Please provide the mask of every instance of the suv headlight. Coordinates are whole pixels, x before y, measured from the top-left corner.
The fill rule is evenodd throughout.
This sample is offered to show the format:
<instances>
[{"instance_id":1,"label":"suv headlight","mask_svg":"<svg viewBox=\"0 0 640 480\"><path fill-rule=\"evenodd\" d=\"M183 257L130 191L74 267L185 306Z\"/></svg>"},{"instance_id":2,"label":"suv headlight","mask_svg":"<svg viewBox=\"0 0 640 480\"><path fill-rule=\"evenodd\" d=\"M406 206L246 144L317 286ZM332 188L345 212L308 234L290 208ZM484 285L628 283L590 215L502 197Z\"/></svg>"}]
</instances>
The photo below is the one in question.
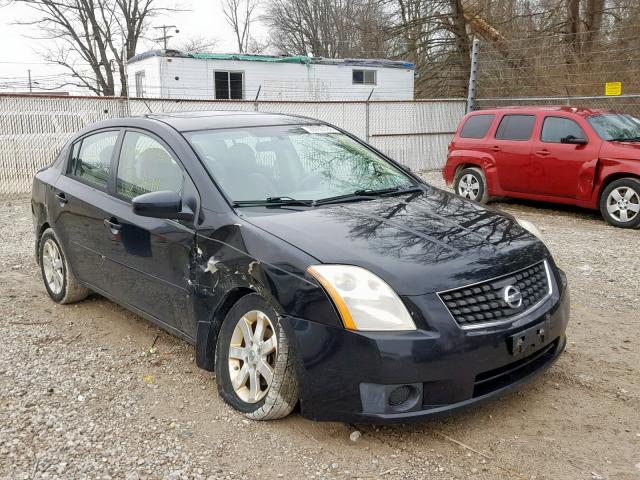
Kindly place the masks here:
<instances>
[{"instance_id":1,"label":"suv headlight","mask_svg":"<svg viewBox=\"0 0 640 480\"><path fill-rule=\"evenodd\" d=\"M389 285L376 275L361 267L345 265L317 265L308 267L308 271L322 285L333 301L338 310L345 328L352 330L373 331L381 331L416 330L416 326L402 301Z\"/></svg>"},{"instance_id":2,"label":"suv headlight","mask_svg":"<svg viewBox=\"0 0 640 480\"><path fill-rule=\"evenodd\" d=\"M533 235L537 237L539 240L543 241L543 237L542 234L538 228L532 223L526 220L516 218L517 223L523 228Z\"/></svg>"}]
</instances>

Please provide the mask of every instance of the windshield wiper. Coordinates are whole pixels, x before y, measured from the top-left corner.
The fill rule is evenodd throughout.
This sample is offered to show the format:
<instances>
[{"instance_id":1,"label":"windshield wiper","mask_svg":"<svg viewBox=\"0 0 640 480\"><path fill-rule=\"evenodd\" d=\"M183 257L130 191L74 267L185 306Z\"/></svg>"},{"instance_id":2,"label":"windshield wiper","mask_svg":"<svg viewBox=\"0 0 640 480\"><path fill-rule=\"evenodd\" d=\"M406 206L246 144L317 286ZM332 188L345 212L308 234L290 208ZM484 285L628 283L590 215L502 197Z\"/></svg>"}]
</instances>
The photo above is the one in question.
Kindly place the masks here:
<instances>
[{"instance_id":1,"label":"windshield wiper","mask_svg":"<svg viewBox=\"0 0 640 480\"><path fill-rule=\"evenodd\" d=\"M288 206L305 206L312 207L314 206L314 202L310 200L301 200L286 196L276 196L274 197L268 197L263 200L248 200L234 201L233 204L234 207L263 206L273 207Z\"/></svg>"},{"instance_id":2,"label":"windshield wiper","mask_svg":"<svg viewBox=\"0 0 640 480\"><path fill-rule=\"evenodd\" d=\"M418 185L409 185L405 188L397 187L393 187L375 190L376 189L360 189L353 192L353 193L320 199L314 202L315 205L320 205L332 203L336 203L345 201L374 199L378 197L394 194L400 194L409 193L422 190Z\"/></svg>"},{"instance_id":3,"label":"windshield wiper","mask_svg":"<svg viewBox=\"0 0 640 480\"><path fill-rule=\"evenodd\" d=\"M616 138L612 138L611 140L608 141L623 142L640 142L640 137L628 137L630 138L624 137L620 137Z\"/></svg>"},{"instance_id":4,"label":"windshield wiper","mask_svg":"<svg viewBox=\"0 0 640 480\"><path fill-rule=\"evenodd\" d=\"M392 187L384 189L374 190L368 189L356 191L355 193L362 193L366 195L381 196L388 196L396 194L400 194L411 193L419 191L422 191L422 188L417 185L407 185L403 187Z\"/></svg>"},{"instance_id":5,"label":"windshield wiper","mask_svg":"<svg viewBox=\"0 0 640 480\"><path fill-rule=\"evenodd\" d=\"M355 195L376 196L383 195L389 193L397 192L400 188L398 186L394 187L380 189L359 189L352 193Z\"/></svg>"}]
</instances>

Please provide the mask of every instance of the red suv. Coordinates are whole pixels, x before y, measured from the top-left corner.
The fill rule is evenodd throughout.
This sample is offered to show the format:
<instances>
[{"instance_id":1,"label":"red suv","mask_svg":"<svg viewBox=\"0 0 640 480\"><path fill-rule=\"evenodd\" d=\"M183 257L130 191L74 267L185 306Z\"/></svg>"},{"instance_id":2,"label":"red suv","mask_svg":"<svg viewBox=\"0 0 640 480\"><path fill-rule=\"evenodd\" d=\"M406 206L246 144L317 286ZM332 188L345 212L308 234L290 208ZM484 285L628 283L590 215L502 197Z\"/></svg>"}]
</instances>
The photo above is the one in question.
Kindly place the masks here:
<instances>
[{"instance_id":1,"label":"red suv","mask_svg":"<svg viewBox=\"0 0 640 480\"><path fill-rule=\"evenodd\" d=\"M454 185L457 194L484 203L492 196L503 196L569 204L600 210L605 220L616 227L633 228L640 225L640 119L629 115L608 111L569 107L510 107L474 112L466 115L460 124L453 140L449 145L447 162L443 174L448 186Z\"/></svg>"}]
</instances>

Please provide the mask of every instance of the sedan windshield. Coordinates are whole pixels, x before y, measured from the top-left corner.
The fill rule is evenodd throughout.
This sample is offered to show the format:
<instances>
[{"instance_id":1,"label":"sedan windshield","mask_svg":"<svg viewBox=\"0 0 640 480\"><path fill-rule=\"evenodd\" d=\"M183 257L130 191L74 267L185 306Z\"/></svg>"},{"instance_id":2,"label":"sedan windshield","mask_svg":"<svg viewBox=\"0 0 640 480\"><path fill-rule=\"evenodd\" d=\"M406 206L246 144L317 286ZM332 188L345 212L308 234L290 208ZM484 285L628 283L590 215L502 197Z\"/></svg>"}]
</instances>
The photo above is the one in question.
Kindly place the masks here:
<instances>
[{"instance_id":1,"label":"sedan windshield","mask_svg":"<svg viewBox=\"0 0 640 480\"><path fill-rule=\"evenodd\" d=\"M412 179L386 160L351 137L327 125L288 125L188 132L185 135L216 182L236 205L251 203L274 203L313 202L353 195L360 196L391 193L414 185Z\"/></svg>"},{"instance_id":2,"label":"sedan windshield","mask_svg":"<svg viewBox=\"0 0 640 480\"><path fill-rule=\"evenodd\" d=\"M594 129L600 138L607 141L640 141L640 119L626 114L600 114L587 117L589 123Z\"/></svg>"}]
</instances>

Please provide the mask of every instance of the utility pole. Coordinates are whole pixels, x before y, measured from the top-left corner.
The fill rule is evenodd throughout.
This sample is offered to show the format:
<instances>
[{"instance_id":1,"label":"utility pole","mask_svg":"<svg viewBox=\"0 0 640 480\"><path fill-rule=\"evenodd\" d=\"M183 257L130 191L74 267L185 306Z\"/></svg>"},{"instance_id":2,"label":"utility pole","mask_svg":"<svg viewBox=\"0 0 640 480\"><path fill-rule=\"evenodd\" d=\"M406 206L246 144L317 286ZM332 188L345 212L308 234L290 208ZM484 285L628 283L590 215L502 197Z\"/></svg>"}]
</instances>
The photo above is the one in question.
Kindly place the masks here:
<instances>
[{"instance_id":1,"label":"utility pole","mask_svg":"<svg viewBox=\"0 0 640 480\"><path fill-rule=\"evenodd\" d=\"M163 42L164 50L167 50L168 39L173 38L173 35L167 35L167 31L172 28L175 29L175 33L179 33L179 31L175 25L161 25L163 26L153 27L153 28L158 30L162 29L162 36L154 40L158 41L162 40Z\"/></svg>"},{"instance_id":2,"label":"utility pole","mask_svg":"<svg viewBox=\"0 0 640 480\"><path fill-rule=\"evenodd\" d=\"M29 92L32 93L32 86L31 71L32 70L28 69L28 78Z\"/></svg>"}]
</instances>

